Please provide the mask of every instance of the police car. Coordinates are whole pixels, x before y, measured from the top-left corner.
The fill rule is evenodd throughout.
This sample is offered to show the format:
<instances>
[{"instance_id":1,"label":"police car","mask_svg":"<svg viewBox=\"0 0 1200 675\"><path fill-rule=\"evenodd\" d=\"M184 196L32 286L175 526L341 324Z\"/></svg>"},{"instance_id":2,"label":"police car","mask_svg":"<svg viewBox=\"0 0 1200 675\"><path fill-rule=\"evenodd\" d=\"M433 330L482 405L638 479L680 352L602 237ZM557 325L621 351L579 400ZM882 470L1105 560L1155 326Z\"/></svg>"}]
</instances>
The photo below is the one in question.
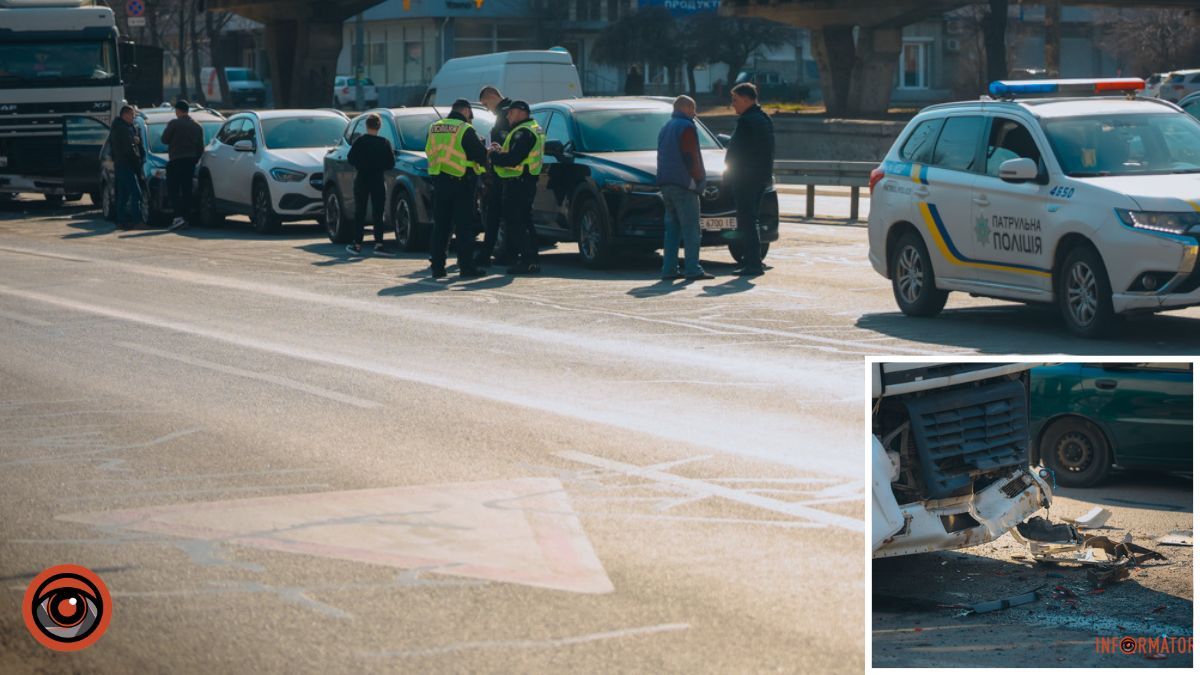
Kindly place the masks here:
<instances>
[{"instance_id":1,"label":"police car","mask_svg":"<svg viewBox=\"0 0 1200 675\"><path fill-rule=\"evenodd\" d=\"M1200 304L1200 266L1196 265L1200 224L1200 123L1170 102L1135 96L1145 86L1141 79L995 81L983 100L930 106L910 122L870 179L872 203L869 225L870 259L874 269L892 281L895 299L905 315L934 316L943 308L949 291L1029 302L1056 304L1069 330L1084 337L1099 337L1111 329L1121 314L1170 310Z\"/></svg>"}]
</instances>

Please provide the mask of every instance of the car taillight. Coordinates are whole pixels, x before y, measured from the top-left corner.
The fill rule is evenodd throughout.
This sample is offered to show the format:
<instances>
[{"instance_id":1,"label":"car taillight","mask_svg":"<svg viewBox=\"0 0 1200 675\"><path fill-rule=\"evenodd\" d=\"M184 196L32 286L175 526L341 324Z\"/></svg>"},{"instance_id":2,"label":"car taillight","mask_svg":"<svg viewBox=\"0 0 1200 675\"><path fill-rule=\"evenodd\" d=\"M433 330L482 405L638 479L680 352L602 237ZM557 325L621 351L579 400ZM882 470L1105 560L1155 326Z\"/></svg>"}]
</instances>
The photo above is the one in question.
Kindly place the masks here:
<instances>
[{"instance_id":1,"label":"car taillight","mask_svg":"<svg viewBox=\"0 0 1200 675\"><path fill-rule=\"evenodd\" d=\"M885 175L885 174L881 167L877 167L871 171L869 179L869 190L872 194L876 185Z\"/></svg>"}]
</instances>

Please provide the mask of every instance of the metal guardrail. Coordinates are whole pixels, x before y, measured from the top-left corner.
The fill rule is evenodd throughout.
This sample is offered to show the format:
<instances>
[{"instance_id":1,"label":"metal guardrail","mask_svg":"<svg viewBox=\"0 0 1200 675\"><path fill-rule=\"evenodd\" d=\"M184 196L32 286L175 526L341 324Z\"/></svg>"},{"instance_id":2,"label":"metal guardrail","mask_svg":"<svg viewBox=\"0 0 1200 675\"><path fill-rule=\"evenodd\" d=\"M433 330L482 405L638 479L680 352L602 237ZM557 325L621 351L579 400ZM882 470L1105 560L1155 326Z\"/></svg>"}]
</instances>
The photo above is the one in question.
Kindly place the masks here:
<instances>
[{"instance_id":1,"label":"metal guardrail","mask_svg":"<svg viewBox=\"0 0 1200 675\"><path fill-rule=\"evenodd\" d=\"M869 186L870 172L880 165L876 162L841 161L777 160L775 164L775 179L777 183L806 185L806 218L813 218L815 209L815 187L820 186L834 186L851 187L851 202L850 219L856 221L859 217L860 188Z\"/></svg>"}]
</instances>

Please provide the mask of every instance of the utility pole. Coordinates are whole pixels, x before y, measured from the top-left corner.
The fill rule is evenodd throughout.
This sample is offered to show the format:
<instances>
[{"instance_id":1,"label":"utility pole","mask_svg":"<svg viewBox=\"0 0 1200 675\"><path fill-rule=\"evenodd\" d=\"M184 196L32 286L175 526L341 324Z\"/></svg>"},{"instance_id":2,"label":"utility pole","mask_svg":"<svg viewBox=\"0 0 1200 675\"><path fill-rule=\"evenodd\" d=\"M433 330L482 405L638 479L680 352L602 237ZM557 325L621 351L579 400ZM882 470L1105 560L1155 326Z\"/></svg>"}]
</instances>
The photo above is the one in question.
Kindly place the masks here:
<instances>
[{"instance_id":1,"label":"utility pole","mask_svg":"<svg viewBox=\"0 0 1200 675\"><path fill-rule=\"evenodd\" d=\"M1045 0L1045 45L1044 58L1047 77L1054 78L1060 77L1061 47L1061 0Z\"/></svg>"},{"instance_id":2,"label":"utility pole","mask_svg":"<svg viewBox=\"0 0 1200 675\"><path fill-rule=\"evenodd\" d=\"M356 69L354 74L356 85L355 92L356 110L362 111L364 106L363 78L365 74L364 61L364 26L362 13L357 14L356 23Z\"/></svg>"}]
</instances>

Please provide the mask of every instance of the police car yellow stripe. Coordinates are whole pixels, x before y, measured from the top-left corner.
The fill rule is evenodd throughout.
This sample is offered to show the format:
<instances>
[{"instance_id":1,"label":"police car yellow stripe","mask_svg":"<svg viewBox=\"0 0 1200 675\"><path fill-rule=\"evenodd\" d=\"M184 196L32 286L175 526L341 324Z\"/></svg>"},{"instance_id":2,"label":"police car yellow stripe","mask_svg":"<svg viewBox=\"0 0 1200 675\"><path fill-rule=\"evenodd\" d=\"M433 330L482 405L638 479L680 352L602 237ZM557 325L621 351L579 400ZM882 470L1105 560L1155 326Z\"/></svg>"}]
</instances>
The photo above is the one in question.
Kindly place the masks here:
<instances>
[{"instance_id":1,"label":"police car yellow stripe","mask_svg":"<svg viewBox=\"0 0 1200 675\"><path fill-rule=\"evenodd\" d=\"M980 269L986 269L1009 272L1015 272L1050 278L1050 271L1038 267L970 259L958 250L946 229L935 204L924 202L919 202L918 207L927 228L938 250L945 259L956 265Z\"/></svg>"}]
</instances>

